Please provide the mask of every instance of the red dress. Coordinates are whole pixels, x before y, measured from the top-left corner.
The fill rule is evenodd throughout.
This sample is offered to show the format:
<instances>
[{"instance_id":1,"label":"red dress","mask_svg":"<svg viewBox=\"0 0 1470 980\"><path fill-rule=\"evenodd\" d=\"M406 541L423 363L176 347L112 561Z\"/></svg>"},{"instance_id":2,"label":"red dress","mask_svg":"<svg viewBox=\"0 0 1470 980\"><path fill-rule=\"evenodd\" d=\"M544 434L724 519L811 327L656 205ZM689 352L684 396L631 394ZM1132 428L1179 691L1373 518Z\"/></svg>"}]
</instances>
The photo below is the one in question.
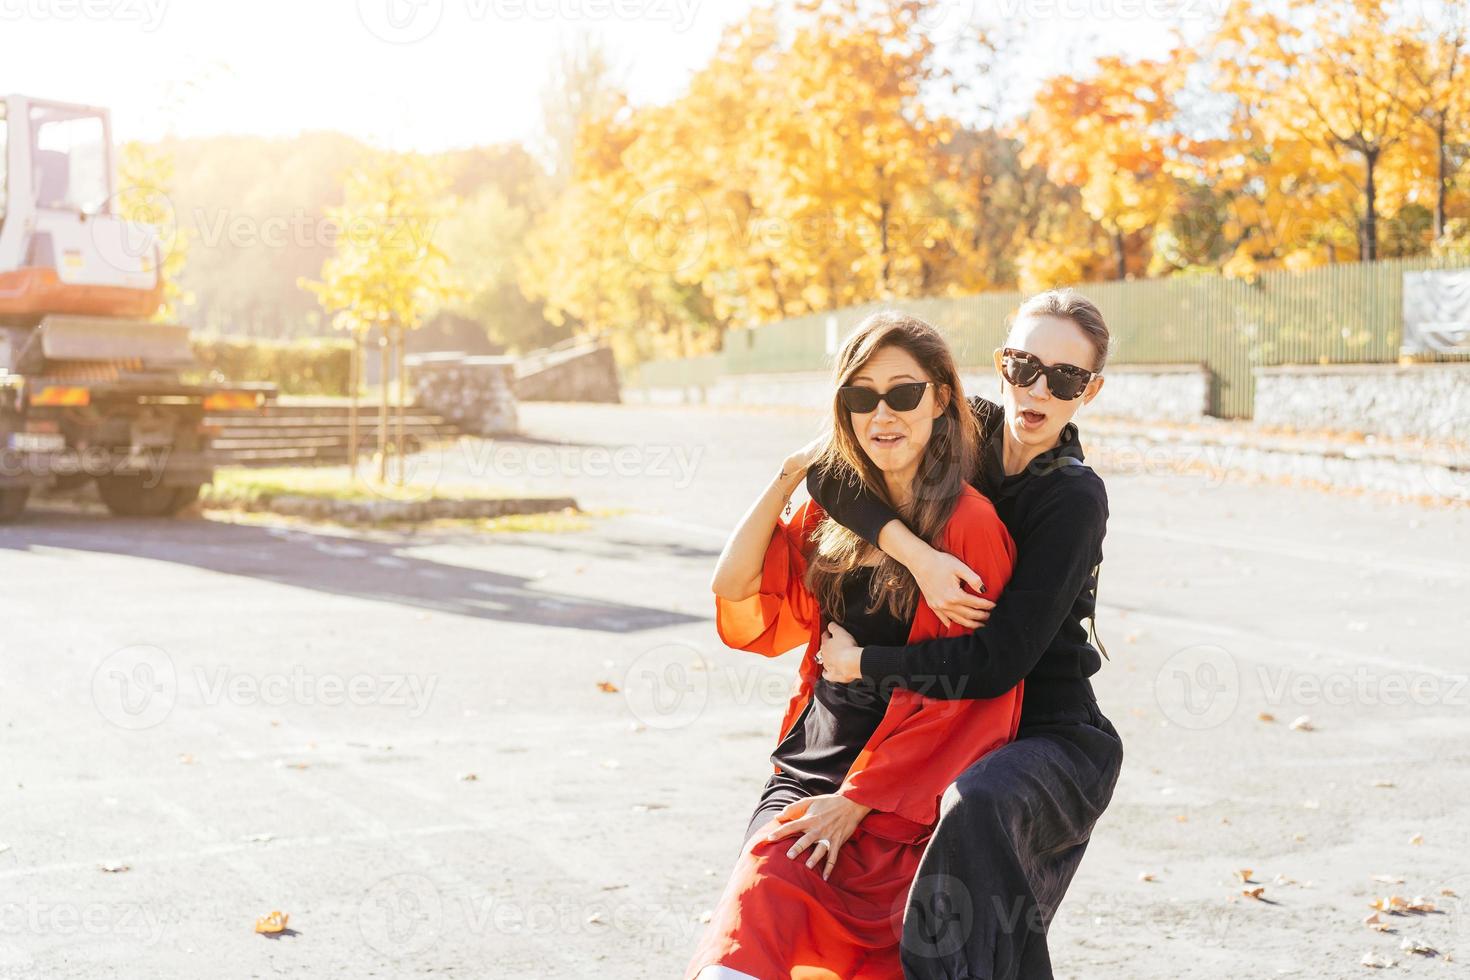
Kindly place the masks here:
<instances>
[{"instance_id":1,"label":"red dress","mask_svg":"<svg viewBox=\"0 0 1470 980\"><path fill-rule=\"evenodd\" d=\"M883 719L849 770L839 793L872 809L840 852L829 881L821 878L822 863L806 868L809 851L792 860L785 856L795 837L764 843L774 820L748 841L685 974L692 979L705 967L718 964L764 980L866 980L902 978L898 947L907 894L937 816L939 797L954 779L981 757L1012 740L1018 729L1023 688L1019 685L1002 697L980 700L935 700L902 688L893 691ZM759 593L739 602L716 599L716 625L722 640L731 647L774 657L805 643L795 691L781 724L782 739L800 717L822 668L814 661L826 623L804 580L812 533L825 515L813 501L774 531L766 556ZM988 500L967 485L945 529L941 548L979 572L992 599L1005 586L1015 559L1015 545ZM908 642L966 633L963 627L944 628L922 599L915 611Z\"/></svg>"}]
</instances>

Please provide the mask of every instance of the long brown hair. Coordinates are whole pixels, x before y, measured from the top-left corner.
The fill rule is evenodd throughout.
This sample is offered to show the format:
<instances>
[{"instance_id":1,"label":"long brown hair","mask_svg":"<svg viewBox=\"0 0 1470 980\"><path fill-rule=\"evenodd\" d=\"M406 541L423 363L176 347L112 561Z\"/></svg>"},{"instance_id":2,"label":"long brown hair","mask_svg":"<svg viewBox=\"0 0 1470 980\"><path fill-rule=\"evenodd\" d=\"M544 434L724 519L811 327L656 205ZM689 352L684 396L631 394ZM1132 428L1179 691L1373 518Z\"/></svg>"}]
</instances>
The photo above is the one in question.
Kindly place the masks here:
<instances>
[{"instance_id":1,"label":"long brown hair","mask_svg":"<svg viewBox=\"0 0 1470 980\"><path fill-rule=\"evenodd\" d=\"M835 365L831 441L813 465L844 488L860 486L895 510L918 536L938 548L946 524L976 464L979 442L977 425L965 396L952 353L942 335L923 319L897 311L881 311L866 317L842 347ZM944 407L943 414L933 420L932 434L919 462L908 503L901 507L891 499L883 473L865 453L835 389L849 384L875 354L885 347L898 347L913 357L933 383L931 393ZM806 583L830 619L840 619L845 614L841 582L859 566L872 564L877 557L867 608L872 612L885 603L894 617L907 622L915 610L919 594L917 583L903 566L831 518L825 518L814 532L815 545Z\"/></svg>"}]
</instances>

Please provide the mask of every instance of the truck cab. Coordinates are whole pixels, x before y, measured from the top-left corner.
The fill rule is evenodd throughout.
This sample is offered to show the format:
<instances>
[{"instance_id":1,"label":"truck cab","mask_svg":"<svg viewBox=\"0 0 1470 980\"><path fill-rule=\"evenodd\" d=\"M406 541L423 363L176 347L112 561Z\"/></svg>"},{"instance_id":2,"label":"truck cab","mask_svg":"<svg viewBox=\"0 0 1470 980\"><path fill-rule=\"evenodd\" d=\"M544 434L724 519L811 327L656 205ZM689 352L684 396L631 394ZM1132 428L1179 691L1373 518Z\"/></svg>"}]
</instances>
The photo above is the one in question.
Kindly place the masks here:
<instances>
[{"instance_id":1,"label":"truck cab","mask_svg":"<svg viewBox=\"0 0 1470 980\"><path fill-rule=\"evenodd\" d=\"M156 320L163 298L162 255L158 230L121 212L123 199L158 201L156 188L117 188L110 115L104 108L11 95L0 101L0 522L18 517L33 487L49 484L68 486L95 480L103 501L114 513L138 516L170 515L194 499L212 474L204 412L218 409L259 407L275 393L271 385L190 384L181 377L194 363L187 327Z\"/></svg>"}]
</instances>

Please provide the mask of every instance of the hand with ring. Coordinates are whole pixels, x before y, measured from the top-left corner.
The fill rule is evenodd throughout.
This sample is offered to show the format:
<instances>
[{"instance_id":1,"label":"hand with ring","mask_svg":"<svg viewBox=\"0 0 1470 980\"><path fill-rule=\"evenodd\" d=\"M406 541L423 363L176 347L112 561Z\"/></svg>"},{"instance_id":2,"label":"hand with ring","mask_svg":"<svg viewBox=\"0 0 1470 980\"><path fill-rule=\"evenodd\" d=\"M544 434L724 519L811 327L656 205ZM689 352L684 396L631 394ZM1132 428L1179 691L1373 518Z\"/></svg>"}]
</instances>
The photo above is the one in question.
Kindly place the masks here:
<instances>
[{"instance_id":1,"label":"hand with ring","mask_svg":"<svg viewBox=\"0 0 1470 980\"><path fill-rule=\"evenodd\" d=\"M806 863L808 868L815 868L819 860L825 859L822 875L825 880L829 878L842 847L852 836L862 819L872 810L839 794L825 794L794 802L786 807L776 819L782 824L766 836L765 842L773 842L789 836L800 835L787 852L787 858L797 859L805 849L812 848Z\"/></svg>"}]
</instances>

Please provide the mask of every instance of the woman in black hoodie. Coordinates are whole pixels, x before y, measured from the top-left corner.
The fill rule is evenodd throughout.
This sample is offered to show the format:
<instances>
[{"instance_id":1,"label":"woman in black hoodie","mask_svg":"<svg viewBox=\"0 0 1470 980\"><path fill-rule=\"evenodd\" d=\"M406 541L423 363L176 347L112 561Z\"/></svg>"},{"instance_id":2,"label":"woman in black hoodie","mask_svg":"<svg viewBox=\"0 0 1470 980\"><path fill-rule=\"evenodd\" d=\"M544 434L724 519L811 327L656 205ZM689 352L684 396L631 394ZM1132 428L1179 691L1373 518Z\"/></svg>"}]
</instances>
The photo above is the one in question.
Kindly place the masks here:
<instances>
[{"instance_id":1,"label":"woman in black hoodie","mask_svg":"<svg viewBox=\"0 0 1470 980\"><path fill-rule=\"evenodd\" d=\"M1110 801L1122 762L1122 740L1099 708L1089 680L1103 660L1082 623L1094 617L1098 567L1108 511L1104 483L1085 463L1072 416L1099 393L1110 337L1095 305L1068 289L1033 296L1018 311L1004 348L995 353L1004 404L971 399L985 445L975 485L990 498L1019 548L1014 574L997 603L982 598L984 584L974 572L913 534L889 508L862 490L812 471L807 478L812 497L834 518L909 568L929 604L942 620L986 628L904 647L856 646L839 625L825 635L820 657L827 680L840 683L863 679L940 698L991 698L1025 682L1018 739L971 766L944 794L938 825L921 862L904 919L903 964L907 978L983 977L989 980L1036 980L1053 977L1045 934L1087 845L1093 825Z\"/></svg>"}]
</instances>

